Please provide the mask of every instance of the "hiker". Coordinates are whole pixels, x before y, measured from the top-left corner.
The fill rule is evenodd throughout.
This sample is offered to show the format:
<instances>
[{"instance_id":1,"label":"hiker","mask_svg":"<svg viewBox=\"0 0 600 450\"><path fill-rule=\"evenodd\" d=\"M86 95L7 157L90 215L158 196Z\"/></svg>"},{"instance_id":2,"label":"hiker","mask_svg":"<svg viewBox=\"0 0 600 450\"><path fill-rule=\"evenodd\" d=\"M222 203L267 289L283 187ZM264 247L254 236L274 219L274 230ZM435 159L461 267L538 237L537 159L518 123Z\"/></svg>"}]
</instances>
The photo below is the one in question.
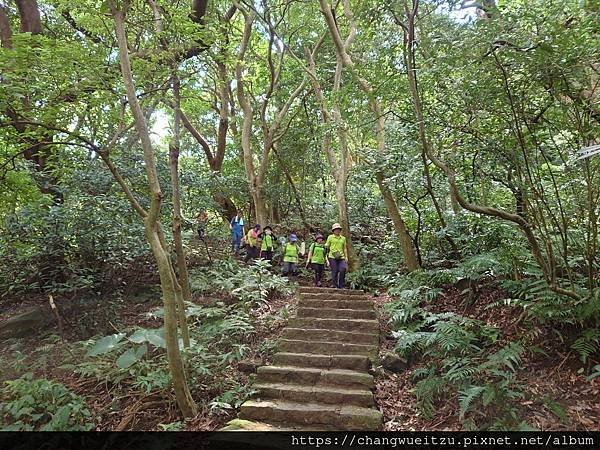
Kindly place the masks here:
<instances>
[{"instance_id":1,"label":"hiker","mask_svg":"<svg viewBox=\"0 0 600 450\"><path fill-rule=\"evenodd\" d=\"M244 220L236 210L236 215L231 219L230 224L230 228L232 235L232 249L236 257L239 257L241 241L244 234Z\"/></svg>"},{"instance_id":2,"label":"hiker","mask_svg":"<svg viewBox=\"0 0 600 450\"><path fill-rule=\"evenodd\" d=\"M315 273L315 286L320 288L322 278L324 271L325 262L326 250L324 242L324 236L321 234L317 234L315 241L309 248L307 259L306 267L308 270L309 266Z\"/></svg>"},{"instance_id":3,"label":"hiker","mask_svg":"<svg viewBox=\"0 0 600 450\"><path fill-rule=\"evenodd\" d=\"M205 230L208 217L206 212L204 210L200 210L197 216L196 215L197 224L197 228L198 236L200 240L204 240L205 236Z\"/></svg>"},{"instance_id":4,"label":"hiker","mask_svg":"<svg viewBox=\"0 0 600 450\"><path fill-rule=\"evenodd\" d=\"M260 237L262 241L261 244L259 257L269 261L272 265L274 245L275 238L272 233L272 226L268 225L264 227L263 232Z\"/></svg>"},{"instance_id":5,"label":"hiker","mask_svg":"<svg viewBox=\"0 0 600 450\"><path fill-rule=\"evenodd\" d=\"M255 224L253 228L248 232L245 238L246 243L246 247L247 253L244 262L247 263L252 259L256 258L258 255L258 245L260 226L259 224Z\"/></svg>"},{"instance_id":6,"label":"hiker","mask_svg":"<svg viewBox=\"0 0 600 450\"><path fill-rule=\"evenodd\" d=\"M342 228L339 223L335 223L332 227L333 234L328 236L325 246L327 249L327 267L331 267L332 275L332 287L342 289L345 287L345 277L348 266L347 263L347 253L346 238L341 235Z\"/></svg>"},{"instance_id":7,"label":"hiker","mask_svg":"<svg viewBox=\"0 0 600 450\"><path fill-rule=\"evenodd\" d=\"M282 272L284 276L291 275L296 276L298 272L297 270L297 266L299 259L299 247L296 242L297 242L297 237L295 234L291 234L288 242L284 245L283 250L283 267Z\"/></svg>"}]
</instances>

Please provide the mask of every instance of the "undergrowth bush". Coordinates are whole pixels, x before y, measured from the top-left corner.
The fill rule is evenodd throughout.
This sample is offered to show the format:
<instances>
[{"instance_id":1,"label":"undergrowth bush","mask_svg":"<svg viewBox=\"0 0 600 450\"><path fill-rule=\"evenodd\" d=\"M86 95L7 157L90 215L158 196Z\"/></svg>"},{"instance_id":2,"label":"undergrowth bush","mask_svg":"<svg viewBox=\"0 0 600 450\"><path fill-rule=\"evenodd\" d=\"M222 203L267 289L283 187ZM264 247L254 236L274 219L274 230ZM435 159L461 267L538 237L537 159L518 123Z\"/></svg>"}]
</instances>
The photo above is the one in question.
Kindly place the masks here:
<instances>
[{"instance_id":1,"label":"undergrowth bush","mask_svg":"<svg viewBox=\"0 0 600 450\"><path fill-rule=\"evenodd\" d=\"M73 393L62 384L42 378L35 380L30 372L18 379L5 382L0 392L0 431L88 431L94 428L92 418L83 398Z\"/></svg>"},{"instance_id":2,"label":"undergrowth bush","mask_svg":"<svg viewBox=\"0 0 600 450\"><path fill-rule=\"evenodd\" d=\"M42 204L30 205L6 216L0 224L0 258L3 263L0 269L0 296L19 295L29 292L52 292L56 294L67 294L82 290L100 290L104 284L112 283L115 272L123 270L135 259L148 254L149 249L145 240L142 223L138 219L131 220L132 214L127 202L114 196L97 194L93 195L66 196L64 204L59 206Z\"/></svg>"},{"instance_id":3,"label":"undergrowth bush","mask_svg":"<svg viewBox=\"0 0 600 450\"><path fill-rule=\"evenodd\" d=\"M271 272L271 266L267 260L256 260L248 266L241 266L234 260L223 260L218 267L210 268L199 268L191 271L191 289L195 294L219 293L245 304L250 307L264 303L280 295L287 295L294 291L288 279Z\"/></svg>"},{"instance_id":4,"label":"undergrowth bush","mask_svg":"<svg viewBox=\"0 0 600 450\"><path fill-rule=\"evenodd\" d=\"M392 301L386 305L394 329L393 336L397 339L395 350L405 358L423 364L412 373L415 383L414 392L421 410L425 417L432 418L436 415L436 403L448 397L448 393L458 400L459 417L465 429L505 430L530 429L529 425L519 418L516 402L523 397L522 388L515 378L525 348L518 342L509 342L498 348L501 333L499 329L487 325L480 321L461 316L451 312L431 313L422 306L433 300L441 293L440 287L431 287L424 283L439 286L448 282L453 272L445 271L438 273L420 271L404 277L395 277L389 292L393 295ZM488 269L486 264L476 265L471 261L469 267L474 268L471 274L485 274ZM464 267L457 271L463 276Z\"/></svg>"},{"instance_id":5,"label":"undergrowth bush","mask_svg":"<svg viewBox=\"0 0 600 450\"><path fill-rule=\"evenodd\" d=\"M596 289L590 293L580 286L576 288L582 297L578 299L557 293L551 289L544 280L534 279L524 279L520 280L504 280L500 284L510 297L488 305L488 309L502 305L520 309L526 320L540 325L554 328L559 335L567 328L570 334L574 331L580 335L571 343L571 349L576 351L583 363L587 363L592 355L600 354L600 289Z\"/></svg>"}]
</instances>

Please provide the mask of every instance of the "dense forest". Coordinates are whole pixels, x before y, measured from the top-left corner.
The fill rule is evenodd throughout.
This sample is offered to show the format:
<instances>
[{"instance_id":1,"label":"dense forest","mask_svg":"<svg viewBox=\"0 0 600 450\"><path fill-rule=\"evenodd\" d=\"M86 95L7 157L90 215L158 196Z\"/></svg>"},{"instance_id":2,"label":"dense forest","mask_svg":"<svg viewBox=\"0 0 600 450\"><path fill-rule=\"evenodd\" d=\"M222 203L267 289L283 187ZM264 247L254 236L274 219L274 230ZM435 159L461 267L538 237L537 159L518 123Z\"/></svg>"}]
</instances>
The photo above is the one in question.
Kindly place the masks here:
<instances>
[{"instance_id":1,"label":"dense forest","mask_svg":"<svg viewBox=\"0 0 600 450\"><path fill-rule=\"evenodd\" d=\"M0 430L163 430L274 429L302 423L309 428L405 430L600 430L600 0L238 0L0 0ZM300 416L295 405L306 392L311 396L311 416ZM318 365L327 363L306 388L307 362ZM353 423L339 403L357 404ZM324 270L322 288L313 287L318 266ZM274 384L284 369L289 384Z\"/></svg>"}]
</instances>

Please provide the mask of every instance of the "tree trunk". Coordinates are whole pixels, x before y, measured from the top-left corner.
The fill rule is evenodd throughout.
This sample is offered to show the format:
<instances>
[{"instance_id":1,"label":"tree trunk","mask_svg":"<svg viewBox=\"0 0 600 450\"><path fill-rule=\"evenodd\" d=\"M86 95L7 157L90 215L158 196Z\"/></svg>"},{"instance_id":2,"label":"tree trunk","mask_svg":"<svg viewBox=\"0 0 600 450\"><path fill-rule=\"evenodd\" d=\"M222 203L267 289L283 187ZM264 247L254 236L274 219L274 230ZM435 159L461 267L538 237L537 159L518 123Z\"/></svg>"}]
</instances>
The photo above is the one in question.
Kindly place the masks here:
<instances>
[{"instance_id":1,"label":"tree trunk","mask_svg":"<svg viewBox=\"0 0 600 450\"><path fill-rule=\"evenodd\" d=\"M263 196L261 190L262 190L261 186L257 184L257 179L252 184L252 188L251 195L253 200L254 208L254 215L255 223L260 224L263 228L267 223L268 215Z\"/></svg>"},{"instance_id":2,"label":"tree trunk","mask_svg":"<svg viewBox=\"0 0 600 450\"><path fill-rule=\"evenodd\" d=\"M346 241L348 253L348 270L351 272L357 270L360 266L360 262L351 235L347 199L346 195L347 179L339 182L336 181L336 197L338 205L338 211L340 223L342 227L343 233L346 237Z\"/></svg>"},{"instance_id":3,"label":"tree trunk","mask_svg":"<svg viewBox=\"0 0 600 450\"><path fill-rule=\"evenodd\" d=\"M42 34L42 27L39 9L36 0L16 0L20 18L21 18L21 32L28 32L32 34Z\"/></svg>"},{"instance_id":4,"label":"tree trunk","mask_svg":"<svg viewBox=\"0 0 600 450\"><path fill-rule=\"evenodd\" d=\"M327 0L320 0L321 11L325 17L327 25L334 43L337 57L342 64L349 69L353 77L367 97L369 102L369 106L375 118L377 147L380 154L384 155L386 150L385 137L385 118L381 110L380 103L367 80L361 77L348 51L356 35L356 28L348 0L342 0L343 10L349 25L349 33L344 41L341 36L336 19ZM421 268L405 224L401 216L395 200L390 190L385 184L385 174L379 170L376 174L376 179L389 215L393 223L400 240L403 256L407 269L411 271Z\"/></svg>"},{"instance_id":5,"label":"tree trunk","mask_svg":"<svg viewBox=\"0 0 600 450\"><path fill-rule=\"evenodd\" d=\"M385 206L392 221L395 231L399 238L403 255L403 259L406 266L409 271L419 270L420 266L416 253L405 223L400 214L395 200L391 192L385 183L385 176L380 172L376 173L376 178L379 189L383 197Z\"/></svg>"},{"instance_id":6,"label":"tree trunk","mask_svg":"<svg viewBox=\"0 0 600 450\"><path fill-rule=\"evenodd\" d=\"M19 135L21 142L25 149L22 153L24 158L33 163L33 179L41 193L52 195L54 205L62 204L64 200L63 193L59 186L59 179L55 173L56 151L53 145L54 133L48 129L41 132L37 128L22 122L28 119L23 116L36 110L31 107L29 97L26 95L19 99L22 106L23 111L17 111L7 102L4 112L12 121L12 125ZM38 35L43 33L39 8L36 0L18 0L17 4L20 20L20 32ZM6 48L13 48L12 30L6 7L0 4L0 31L1 47Z\"/></svg>"},{"instance_id":7,"label":"tree trunk","mask_svg":"<svg viewBox=\"0 0 600 450\"><path fill-rule=\"evenodd\" d=\"M285 165L282 159L277 150L276 145L273 145L272 150L287 181L291 188L298 208L298 212L300 216L303 226L308 229L310 226L307 221L305 212L303 207L300 193L289 171Z\"/></svg>"},{"instance_id":8,"label":"tree trunk","mask_svg":"<svg viewBox=\"0 0 600 450\"><path fill-rule=\"evenodd\" d=\"M179 82L177 75L173 75L173 93L175 101L174 120L174 127L172 140L169 146L170 166L171 183L172 187L173 215L172 231L177 260L177 272L179 284L179 288L176 296L177 302L178 320L184 347L189 349L190 345L189 332L186 317L186 311L185 302L191 302L191 293L185 251L183 245L181 226L182 222L180 185L178 169L180 143L180 105Z\"/></svg>"},{"instance_id":9,"label":"tree trunk","mask_svg":"<svg viewBox=\"0 0 600 450\"><path fill-rule=\"evenodd\" d=\"M336 126L341 154L339 164L332 147L332 139L327 131L323 137L321 145L329 163L332 174L336 184L335 194L338 207L339 222L346 237L349 271L356 271L360 266L360 260L357 254L351 235L346 193L348 176L350 168L350 160L346 134L346 130L341 122L341 115L338 104L335 102L331 112L326 103L322 88L317 79L314 55L306 48L305 55L313 89L321 110L323 124L326 129L332 118ZM343 66L342 62L338 57L332 92L334 99L341 86L341 73Z\"/></svg>"},{"instance_id":10,"label":"tree trunk","mask_svg":"<svg viewBox=\"0 0 600 450\"><path fill-rule=\"evenodd\" d=\"M161 242L161 225L159 221L162 198L163 198L158 177L155 157L150 138L148 127L138 100L132 74L128 51L127 36L125 30L125 16L123 11L117 8L113 0L109 4L115 24L115 28L119 50L120 65L128 101L142 145L150 198L150 207L144 219L144 225L147 238L158 266L164 305L164 319L165 337L170 371L177 402L184 416L189 418L197 413L197 407L188 389L184 367L179 348L177 329L176 292L177 281L174 276L170 255L168 251Z\"/></svg>"},{"instance_id":11,"label":"tree trunk","mask_svg":"<svg viewBox=\"0 0 600 450\"><path fill-rule=\"evenodd\" d=\"M225 222L229 223L230 221L235 215L237 211L237 207L236 206L231 199L219 192L213 192L213 199L219 207L219 212Z\"/></svg>"},{"instance_id":12,"label":"tree trunk","mask_svg":"<svg viewBox=\"0 0 600 450\"><path fill-rule=\"evenodd\" d=\"M408 24L404 25L405 33L406 61L409 84L414 106L415 119L419 128L419 137L422 147L431 161L444 172L448 180L452 194L461 207L472 212L502 219L515 223L521 229L528 241L531 253L541 269L545 279L552 290L560 294L576 299L581 299L576 292L565 289L557 285L553 276L553 271L550 263L543 255L538 241L529 222L519 215L510 213L502 209L474 204L463 197L458 191L455 173L452 168L434 154L430 142L427 138L420 95L418 88L416 70L414 65L415 51L415 17L418 11L419 0L412 0L412 8L409 8L408 0L403 0L404 12Z\"/></svg>"}]
</instances>

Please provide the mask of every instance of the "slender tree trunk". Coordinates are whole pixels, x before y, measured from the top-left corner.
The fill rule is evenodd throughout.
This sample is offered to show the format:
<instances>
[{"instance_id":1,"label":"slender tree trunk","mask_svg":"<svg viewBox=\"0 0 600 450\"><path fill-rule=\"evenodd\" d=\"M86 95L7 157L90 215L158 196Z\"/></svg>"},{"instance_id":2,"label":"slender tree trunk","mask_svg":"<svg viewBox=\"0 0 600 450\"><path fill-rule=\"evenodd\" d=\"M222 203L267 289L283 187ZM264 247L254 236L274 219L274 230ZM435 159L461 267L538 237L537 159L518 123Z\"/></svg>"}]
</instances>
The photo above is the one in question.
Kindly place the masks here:
<instances>
[{"instance_id":1,"label":"slender tree trunk","mask_svg":"<svg viewBox=\"0 0 600 450\"><path fill-rule=\"evenodd\" d=\"M342 227L343 233L346 237L346 241L348 253L348 271L356 271L360 266L360 262L351 234L349 217L348 212L348 204L346 195L347 187L347 179L344 181L336 182L336 197L338 205L338 211L340 224Z\"/></svg>"},{"instance_id":2,"label":"slender tree trunk","mask_svg":"<svg viewBox=\"0 0 600 450\"><path fill-rule=\"evenodd\" d=\"M367 80L361 77L349 53L349 49L356 35L356 28L348 0L342 0L343 10L349 24L349 32L347 38L343 40L335 17L332 11L331 6L327 0L319 0L321 9L334 43L337 57L349 70L359 86L368 98L370 108L375 118L377 147L380 154L384 155L386 150L385 137L385 118L381 110L380 103ZM402 218L399 209L391 192L385 183L385 174L379 170L376 174L377 183L383 197L386 208L399 238L406 267L410 272L419 269L418 259L405 223Z\"/></svg>"},{"instance_id":3,"label":"slender tree trunk","mask_svg":"<svg viewBox=\"0 0 600 450\"><path fill-rule=\"evenodd\" d=\"M7 101L3 111L12 121L12 125L20 137L20 144L25 147L22 154L25 159L31 162L34 170L33 178L41 193L51 195L55 206L63 203L64 197L56 171L55 166L57 160L56 149L52 144L54 137L54 132L49 129L43 131L23 122L24 115L35 112L35 108L32 108L28 93L20 98L22 111L17 111ZM39 8L36 0L16 0L20 21L20 32L40 36L43 32ZM13 48L12 29L6 6L0 5L0 39L2 48ZM9 70L8 66L2 70Z\"/></svg>"},{"instance_id":4,"label":"slender tree trunk","mask_svg":"<svg viewBox=\"0 0 600 450\"><path fill-rule=\"evenodd\" d=\"M243 155L243 161L248 183L250 194L254 207L254 220L259 224L266 219L266 213L262 197L261 190L260 180L255 173L251 139L252 135L253 115L253 109L245 93L245 82L243 78L242 68L242 64L250 37L253 21L256 14L252 11L248 12L241 10L244 15L245 21L244 30L236 67L236 78L237 84L236 88L238 101L243 115L241 135L241 144Z\"/></svg>"},{"instance_id":5,"label":"slender tree trunk","mask_svg":"<svg viewBox=\"0 0 600 450\"><path fill-rule=\"evenodd\" d=\"M553 277L551 265L543 255L538 241L533 231L532 225L518 214L513 214L501 209L475 204L462 197L457 188L455 174L452 168L434 154L426 134L421 99L418 88L416 71L414 65L415 17L418 11L419 0L412 0L412 7L409 7L408 0L404 0L403 5L407 23L403 27L405 32L406 60L409 84L414 105L415 118L419 128L419 138L428 158L445 173L453 196L463 208L476 213L499 218L515 223L525 235L528 241L532 255L541 269L543 274L551 289L558 293L576 299L581 299L577 293L563 288L557 285Z\"/></svg>"},{"instance_id":6,"label":"slender tree trunk","mask_svg":"<svg viewBox=\"0 0 600 450\"><path fill-rule=\"evenodd\" d=\"M159 221L161 205L163 194L160 187L155 158L146 121L136 95L136 89L134 84L128 50L127 36L125 30L125 12L117 8L113 0L109 4L115 24L115 28L119 50L119 56L122 74L129 105L135 121L135 125L141 141L150 196L150 207L147 214L144 218L144 225L147 238L157 263L161 284L165 314L164 319L165 337L170 371L177 402L184 416L189 418L197 413L197 407L188 389L184 367L179 348L177 331L176 288L177 282L175 278L168 249L161 242L161 225Z\"/></svg>"},{"instance_id":7,"label":"slender tree trunk","mask_svg":"<svg viewBox=\"0 0 600 450\"><path fill-rule=\"evenodd\" d=\"M380 191L383 197L388 214L394 226L394 229L399 238L405 264L407 269L410 271L418 270L420 267L416 253L405 223L400 214L395 200L391 192L385 183L385 176L379 171L376 175L376 180Z\"/></svg>"},{"instance_id":8,"label":"slender tree trunk","mask_svg":"<svg viewBox=\"0 0 600 450\"><path fill-rule=\"evenodd\" d=\"M175 101L173 137L169 147L170 163L170 170L172 190L173 211L174 215L172 227L174 244L177 257L177 272L180 289L179 287L176 297L177 301L178 319L184 347L189 348L190 344L189 332L186 317L186 311L185 302L191 302L191 293L185 251L183 245L181 226L182 222L181 207L181 195L178 169L180 145L180 103L179 80L176 74L173 77L172 87Z\"/></svg>"},{"instance_id":9,"label":"slender tree trunk","mask_svg":"<svg viewBox=\"0 0 600 450\"><path fill-rule=\"evenodd\" d=\"M304 227L309 228L310 226L307 221L305 212L302 203L301 195L291 175L284 162L279 154L277 150L277 146L273 144L272 150L287 181L290 186L298 208L298 212L300 216L302 223ZM270 209L273 210L273 207Z\"/></svg>"},{"instance_id":10,"label":"slender tree trunk","mask_svg":"<svg viewBox=\"0 0 600 450\"><path fill-rule=\"evenodd\" d=\"M327 130L322 139L321 147L329 163L332 174L336 184L335 195L338 208L339 222L342 227L342 231L346 238L348 257L349 271L357 270L361 265L351 235L346 193L348 176L350 168L350 160L346 134L346 130L341 122L341 113L338 106L335 102L331 112L328 107L320 84L317 78L314 56L307 47L304 52L307 63L307 70L309 74L315 96L320 106L323 124L327 127L332 119L336 126L340 149L339 164L332 146L332 138ZM341 86L341 75L343 64L338 57L332 92L334 99Z\"/></svg>"}]
</instances>

